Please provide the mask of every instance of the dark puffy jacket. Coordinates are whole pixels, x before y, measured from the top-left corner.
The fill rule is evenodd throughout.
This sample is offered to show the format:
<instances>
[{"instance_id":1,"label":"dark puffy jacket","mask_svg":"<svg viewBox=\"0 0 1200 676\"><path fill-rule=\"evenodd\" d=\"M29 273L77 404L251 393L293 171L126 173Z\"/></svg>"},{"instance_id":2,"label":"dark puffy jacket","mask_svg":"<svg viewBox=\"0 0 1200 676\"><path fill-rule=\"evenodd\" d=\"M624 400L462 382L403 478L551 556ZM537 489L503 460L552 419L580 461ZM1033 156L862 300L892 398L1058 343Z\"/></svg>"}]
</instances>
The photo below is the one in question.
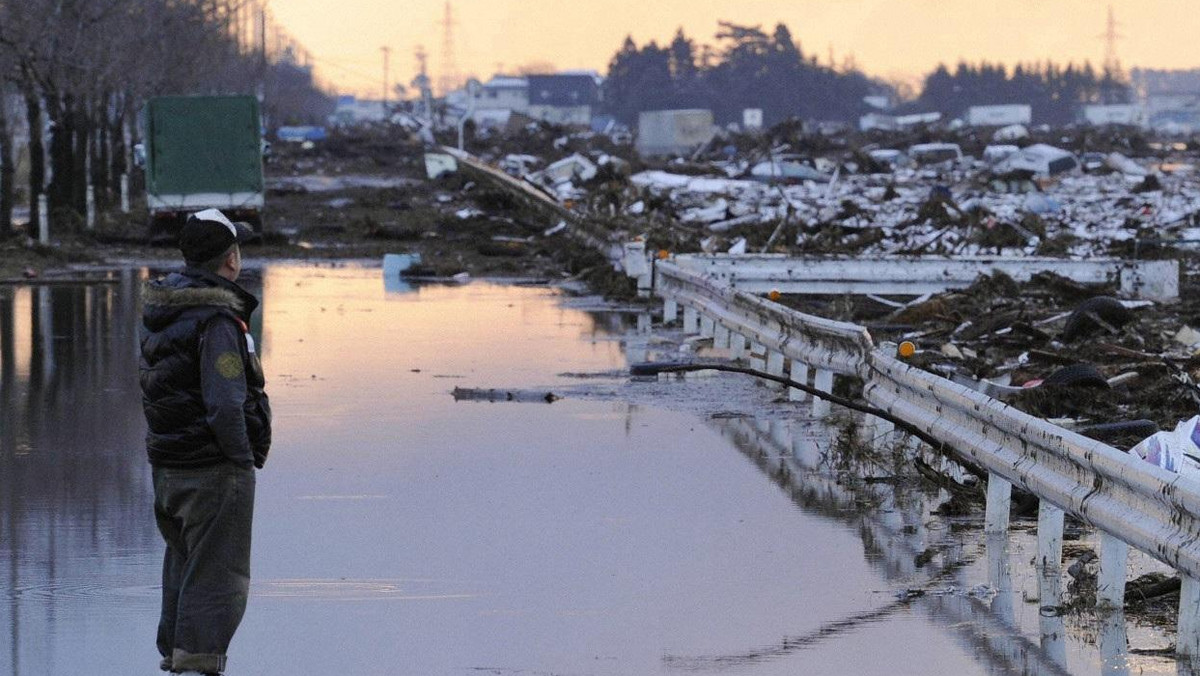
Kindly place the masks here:
<instances>
[{"instance_id":1,"label":"dark puffy jacket","mask_svg":"<svg viewBox=\"0 0 1200 676\"><path fill-rule=\"evenodd\" d=\"M164 467L201 467L224 462L261 467L269 450L271 435L271 416L261 364L247 331L250 316L259 302L237 284L199 269L188 268L145 286L140 372L144 409L148 425L147 450L151 464Z\"/></svg>"}]
</instances>

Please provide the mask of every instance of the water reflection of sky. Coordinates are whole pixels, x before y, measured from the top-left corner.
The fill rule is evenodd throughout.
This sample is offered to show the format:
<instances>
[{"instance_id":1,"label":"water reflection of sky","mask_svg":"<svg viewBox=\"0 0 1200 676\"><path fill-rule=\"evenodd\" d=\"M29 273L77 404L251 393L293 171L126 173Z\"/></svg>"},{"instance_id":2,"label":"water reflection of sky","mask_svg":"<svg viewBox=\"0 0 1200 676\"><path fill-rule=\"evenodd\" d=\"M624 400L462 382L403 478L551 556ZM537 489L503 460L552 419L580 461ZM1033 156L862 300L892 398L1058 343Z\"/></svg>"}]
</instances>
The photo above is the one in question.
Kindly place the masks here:
<instances>
[{"instance_id":1,"label":"water reflection of sky","mask_svg":"<svg viewBox=\"0 0 1200 676\"><path fill-rule=\"evenodd\" d=\"M911 564L929 504L891 496L878 522L856 518L856 496L836 482L813 479L799 492L777 490L764 475L759 454L780 452L765 440L812 433L810 426L775 425L760 434L752 422L711 425L693 416L615 402L561 401L551 405L457 402L449 394L454 387L550 387L567 382L562 373L617 371L624 363L620 320L563 308L553 289L488 285L424 286L405 294L386 294L378 271L354 266L273 265L247 283L265 295L260 338L276 417L275 450L260 480L255 528L254 597L231 651L231 674L647 674L651 673L820 674L1005 673L964 625L997 630L954 599L921 606L896 605L895 591L921 575ZM153 673L159 543L151 520L133 332L136 280L77 288L0 289L0 628L0 672L21 676ZM1072 643L1071 662L1094 672L1094 650ZM1019 651L1039 642L1034 635L1014 644Z\"/></svg>"}]
</instances>

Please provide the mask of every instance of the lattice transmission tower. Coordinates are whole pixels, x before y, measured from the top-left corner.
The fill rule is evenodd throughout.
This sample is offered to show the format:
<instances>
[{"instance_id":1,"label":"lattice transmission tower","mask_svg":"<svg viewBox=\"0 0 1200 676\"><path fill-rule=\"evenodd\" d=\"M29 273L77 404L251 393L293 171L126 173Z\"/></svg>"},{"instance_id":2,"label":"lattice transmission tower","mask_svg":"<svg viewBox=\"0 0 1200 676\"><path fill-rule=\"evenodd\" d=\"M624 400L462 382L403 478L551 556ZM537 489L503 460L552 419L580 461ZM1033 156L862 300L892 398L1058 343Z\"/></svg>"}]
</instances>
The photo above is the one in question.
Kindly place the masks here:
<instances>
[{"instance_id":1,"label":"lattice transmission tower","mask_svg":"<svg viewBox=\"0 0 1200 676\"><path fill-rule=\"evenodd\" d=\"M438 83L439 95L444 96L454 89L459 79L456 65L454 49L454 27L457 23L453 16L452 2L446 0L444 10L444 15L441 25L443 30L442 53L442 66Z\"/></svg>"}]
</instances>

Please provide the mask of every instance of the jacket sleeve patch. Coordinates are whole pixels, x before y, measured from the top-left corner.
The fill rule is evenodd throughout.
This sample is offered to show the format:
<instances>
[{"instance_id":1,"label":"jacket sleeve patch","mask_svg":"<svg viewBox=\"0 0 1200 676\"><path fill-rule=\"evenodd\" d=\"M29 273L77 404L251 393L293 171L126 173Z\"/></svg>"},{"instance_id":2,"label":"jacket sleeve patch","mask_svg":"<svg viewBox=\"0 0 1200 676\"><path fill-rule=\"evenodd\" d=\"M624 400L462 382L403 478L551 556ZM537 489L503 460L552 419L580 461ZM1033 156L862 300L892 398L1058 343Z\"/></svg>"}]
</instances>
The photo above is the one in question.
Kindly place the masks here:
<instances>
[{"instance_id":1,"label":"jacket sleeve patch","mask_svg":"<svg viewBox=\"0 0 1200 676\"><path fill-rule=\"evenodd\" d=\"M219 355L216 360L216 371L223 377L227 379L235 379L242 375L244 369L242 359L237 353L231 352L224 352Z\"/></svg>"}]
</instances>

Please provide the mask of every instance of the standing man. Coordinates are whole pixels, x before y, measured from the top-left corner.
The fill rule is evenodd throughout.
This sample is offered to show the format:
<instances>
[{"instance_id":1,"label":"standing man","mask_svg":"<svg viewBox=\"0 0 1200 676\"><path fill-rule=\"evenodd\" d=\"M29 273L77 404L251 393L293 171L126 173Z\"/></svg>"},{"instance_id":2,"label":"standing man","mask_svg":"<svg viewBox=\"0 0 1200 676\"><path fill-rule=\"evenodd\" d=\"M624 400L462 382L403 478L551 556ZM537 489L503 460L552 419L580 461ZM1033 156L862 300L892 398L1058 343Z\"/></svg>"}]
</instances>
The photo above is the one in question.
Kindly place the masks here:
<instances>
[{"instance_id":1,"label":"standing man","mask_svg":"<svg viewBox=\"0 0 1200 676\"><path fill-rule=\"evenodd\" d=\"M256 469L264 465L271 439L271 416L262 369L248 325L259 301L235 282L243 266L239 244L253 233L245 224L234 223L215 208L193 213L181 229L179 244L186 267L145 285L140 375L145 415L148 424L147 447L153 478L155 519L166 544L162 578L162 606L157 638L162 670L192 676L221 674L225 670L227 648L244 613L249 591L251 533Z\"/></svg>"}]
</instances>

